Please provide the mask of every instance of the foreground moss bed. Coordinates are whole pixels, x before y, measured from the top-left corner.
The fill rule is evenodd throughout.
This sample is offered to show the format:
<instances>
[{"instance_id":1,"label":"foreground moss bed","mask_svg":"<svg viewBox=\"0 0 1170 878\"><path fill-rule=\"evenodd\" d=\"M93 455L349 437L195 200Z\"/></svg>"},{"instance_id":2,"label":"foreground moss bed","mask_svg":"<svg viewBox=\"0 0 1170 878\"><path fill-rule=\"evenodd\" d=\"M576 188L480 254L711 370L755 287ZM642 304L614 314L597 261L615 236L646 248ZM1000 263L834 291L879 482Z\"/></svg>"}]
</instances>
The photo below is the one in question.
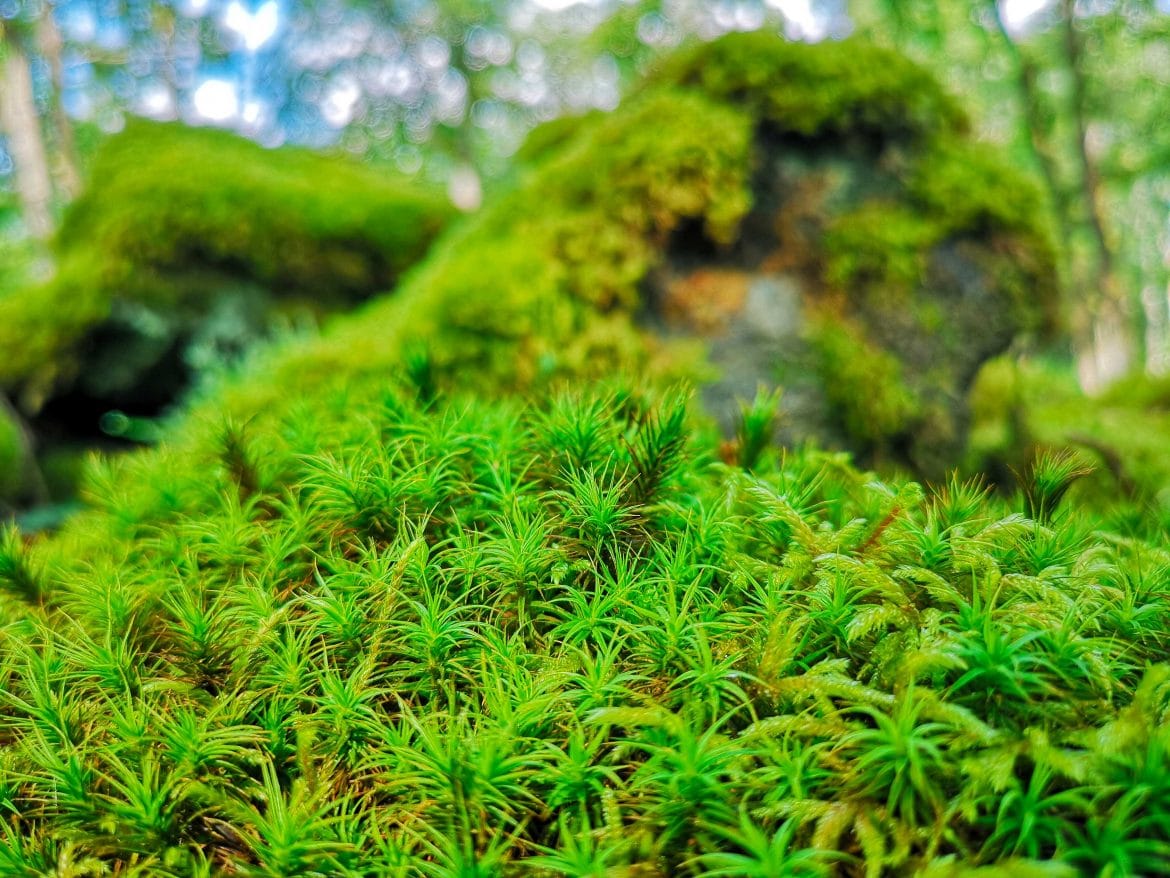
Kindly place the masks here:
<instances>
[{"instance_id":1,"label":"foreground moss bed","mask_svg":"<svg viewBox=\"0 0 1170 878\"><path fill-rule=\"evenodd\" d=\"M264 425L204 420L188 430L200 440L94 469L89 510L54 538L31 542L10 531L0 553L0 811L0 871L5 875L597 875L1162 874L1170 857L1169 552L1165 543L1124 539L1099 530L1091 510L1060 503L1076 464L1054 455L1034 467L1019 498L994 498L975 484L879 483L839 455L765 448L770 399L748 409L738 445L722 449L677 395L610 390L546 395L528 404L436 398L419 367L390 389L335 391Z\"/></svg>"}]
</instances>

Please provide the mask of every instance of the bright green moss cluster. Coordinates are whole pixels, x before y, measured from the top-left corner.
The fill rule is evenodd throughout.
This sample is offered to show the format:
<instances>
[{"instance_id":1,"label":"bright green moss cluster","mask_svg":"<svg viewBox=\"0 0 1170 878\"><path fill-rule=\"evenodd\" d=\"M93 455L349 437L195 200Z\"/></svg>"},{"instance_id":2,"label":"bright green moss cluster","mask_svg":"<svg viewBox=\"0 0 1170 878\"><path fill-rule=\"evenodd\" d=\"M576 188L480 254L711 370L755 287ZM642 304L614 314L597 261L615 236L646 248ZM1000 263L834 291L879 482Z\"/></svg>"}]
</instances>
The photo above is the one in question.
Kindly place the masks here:
<instances>
[{"instance_id":1,"label":"bright green moss cluster","mask_svg":"<svg viewBox=\"0 0 1170 878\"><path fill-rule=\"evenodd\" d=\"M463 234L448 240L445 247L423 266L403 295L413 317L430 317L429 326L409 333L428 340L443 368L481 367L488 379L530 381L537 373L603 372L637 349L625 340L634 334L629 324L609 342L605 333L590 333L590 326L608 314L630 315L638 309L640 283L660 259L667 237L686 218L701 218L713 240L729 242L751 201L747 187L752 139L751 119L698 95L660 91L636 101L620 113L583 126L568 144L535 168L517 191L501 199Z\"/></svg>"},{"instance_id":2,"label":"bright green moss cluster","mask_svg":"<svg viewBox=\"0 0 1170 878\"><path fill-rule=\"evenodd\" d=\"M820 451L754 453L752 473L717 462L715 443L692 432L683 400L624 390L549 395L532 405L441 397L399 372L391 389L330 392L266 425L207 421L200 453L162 449L148 479L135 457L96 472L88 512L52 540L29 546L12 533L0 540L0 805L0 872L30 876L68 867L72 874L330 876L643 874L664 876L881 874L951 875L988 865L1010 875L1154 874L1163 862L1170 808L1170 642L1169 547L1101 535L1091 511L1059 505L1073 470L1056 458L1028 473L1025 498L994 498L976 484L883 483Z\"/></svg>"},{"instance_id":3,"label":"bright green moss cluster","mask_svg":"<svg viewBox=\"0 0 1170 878\"><path fill-rule=\"evenodd\" d=\"M942 240L938 223L900 202L873 200L838 218L830 225L825 237L827 260L824 277L827 282L838 288L855 290L875 286L879 287L882 295L899 295L904 304L911 305L908 292L925 275L928 249Z\"/></svg>"},{"instance_id":4,"label":"bright green moss cluster","mask_svg":"<svg viewBox=\"0 0 1170 878\"><path fill-rule=\"evenodd\" d=\"M268 150L223 131L135 121L101 147L90 171L92 185L70 208L56 241L58 274L50 283L0 298L0 386L11 387L33 381L51 382L54 371L69 371L73 345L109 315L115 302L122 301L170 311L207 309L218 289L250 285L325 312L391 286L401 272L420 258L453 213L442 193L382 171L297 149Z\"/></svg>"},{"instance_id":5,"label":"bright green moss cluster","mask_svg":"<svg viewBox=\"0 0 1170 878\"><path fill-rule=\"evenodd\" d=\"M828 138L859 133L879 139L918 139L964 133L968 127L965 115L929 72L901 56L858 40L816 44L787 43L764 31L729 36L668 59L645 87L653 88L662 82L696 89L716 99L746 107L755 118L770 125L778 133Z\"/></svg>"}]
</instances>

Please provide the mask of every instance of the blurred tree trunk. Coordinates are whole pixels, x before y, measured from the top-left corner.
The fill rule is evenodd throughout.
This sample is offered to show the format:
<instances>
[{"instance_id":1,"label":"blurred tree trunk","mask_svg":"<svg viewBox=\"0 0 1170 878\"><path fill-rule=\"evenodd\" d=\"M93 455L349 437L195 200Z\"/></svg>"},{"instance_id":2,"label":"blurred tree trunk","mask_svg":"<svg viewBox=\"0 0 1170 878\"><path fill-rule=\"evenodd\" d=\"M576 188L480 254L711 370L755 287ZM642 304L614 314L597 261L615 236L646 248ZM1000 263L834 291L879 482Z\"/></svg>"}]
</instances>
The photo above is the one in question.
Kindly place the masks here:
<instances>
[{"instance_id":1,"label":"blurred tree trunk","mask_svg":"<svg viewBox=\"0 0 1170 878\"><path fill-rule=\"evenodd\" d=\"M11 29L6 28L0 36L0 127L6 133L8 149L14 164L15 185L29 232L37 239L47 240L53 228L51 209L53 190L44 141L36 108L28 55Z\"/></svg>"},{"instance_id":2,"label":"blurred tree trunk","mask_svg":"<svg viewBox=\"0 0 1170 878\"><path fill-rule=\"evenodd\" d=\"M1080 202L1093 253L1092 267L1075 290L1081 314L1073 324L1074 342L1081 382L1085 390L1091 392L1100 390L1130 370L1133 359L1133 340L1129 325L1127 300L1116 272L1116 256L1105 221L1100 175L1090 147L1087 119L1087 90L1084 48L1076 23L1074 0L1061 0L1060 7L1064 59L1072 86L1070 100Z\"/></svg>"},{"instance_id":3,"label":"blurred tree trunk","mask_svg":"<svg viewBox=\"0 0 1170 878\"><path fill-rule=\"evenodd\" d=\"M54 153L54 162L59 194L70 200L80 192L81 180L72 124L65 112L61 98L64 85L64 71L62 57L63 42L55 21L52 7L46 5L36 23L38 47L48 64L53 86L50 97L50 120Z\"/></svg>"},{"instance_id":4,"label":"blurred tree trunk","mask_svg":"<svg viewBox=\"0 0 1170 878\"><path fill-rule=\"evenodd\" d=\"M1138 0L1114 11L1077 11L1077 0L1056 0L1050 26L1014 35L1005 22L1004 0L854 0L848 5L859 31L881 38L945 75L949 83L968 99L988 130L1000 129L999 138L1011 143L1022 160L1033 164L1047 193L1059 234L1060 268L1079 376L1086 391L1100 390L1134 366L1147 309L1136 309L1136 292L1145 286L1145 276L1129 277L1127 253L1119 248L1116 232L1128 222L1108 204L1107 177L1111 169L1100 144L1094 142L1095 121L1115 122L1125 113L1133 114L1132 106L1121 107L1122 94L1101 101L1125 56L1117 54L1119 36L1105 61L1092 55L1089 41L1094 34L1101 41L1111 14L1118 16L1118 29L1128 35L1145 27L1152 40L1163 40L1162 14L1150 0Z\"/></svg>"},{"instance_id":5,"label":"blurred tree trunk","mask_svg":"<svg viewBox=\"0 0 1170 878\"><path fill-rule=\"evenodd\" d=\"M1016 135L1020 143L1033 158L1034 163L1041 173L1057 223L1062 248L1066 255L1071 247L1073 236L1068 212L1069 199L1066 187L1062 185L1057 161L1044 118L1043 100L1037 85L1038 70L1034 61L1024 54L1008 30L1001 5L997 0L984 0L986 8L996 26L995 30L1011 63L1020 109L1020 125ZM1068 275L1067 264L1062 267Z\"/></svg>"}]
</instances>

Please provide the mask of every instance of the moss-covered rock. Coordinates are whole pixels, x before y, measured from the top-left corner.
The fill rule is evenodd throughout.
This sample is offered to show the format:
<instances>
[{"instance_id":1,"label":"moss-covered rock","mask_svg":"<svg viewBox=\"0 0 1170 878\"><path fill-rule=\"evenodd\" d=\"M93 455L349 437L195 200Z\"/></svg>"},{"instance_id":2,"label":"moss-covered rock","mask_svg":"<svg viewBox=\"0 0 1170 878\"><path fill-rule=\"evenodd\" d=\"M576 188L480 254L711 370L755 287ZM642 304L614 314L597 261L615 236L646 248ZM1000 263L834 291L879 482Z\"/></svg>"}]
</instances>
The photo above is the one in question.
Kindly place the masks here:
<instances>
[{"instance_id":1,"label":"moss-covered rock","mask_svg":"<svg viewBox=\"0 0 1170 878\"><path fill-rule=\"evenodd\" d=\"M1097 510L1059 502L1077 468L1058 458L1033 469L1024 501L955 480L932 488L855 469L841 453L765 450L773 396L763 393L743 422L738 455L691 427L686 401L625 386L546 395L530 404L479 394L636 367L662 375L639 314L737 332L760 348L801 353L832 418L873 446L890 445L906 421L943 407L915 358L965 348L895 345L874 322L882 302L940 330L955 300L995 304L1016 293L959 270L1007 230L991 218L894 261L958 276L949 299L928 299L915 272L867 262L865 283L827 280L821 252L754 243L758 219L777 216L776 187L757 187L762 123L749 107L668 87L646 92L627 111L589 124L534 166L525 185L457 233L393 296L338 321L318 341L271 350L188 410L159 448L101 463L89 476L88 508L47 539L0 532L0 673L6 694L0 742L0 789L10 825L0 837L0 859L13 874L45 873L64 860L110 874L441 874L474 862L481 872L540 874L581 862L624 874L826 873L838 866L874 874L1158 874L1170 812L1170 634L1166 535L1144 542L1101 531ZM853 48L776 47L779 60L831 51L890 72ZM1020 296L1007 328L1042 325L1044 310ZM784 227L824 240L815 217L780 211ZM1055 803L1039 832L1027 806L1040 794ZM657 271L683 278L662 289Z\"/></svg>"},{"instance_id":2,"label":"moss-covered rock","mask_svg":"<svg viewBox=\"0 0 1170 878\"><path fill-rule=\"evenodd\" d=\"M21 392L23 402L32 409L95 372L116 391L138 395L137 382L160 369L183 372L195 367L181 357L191 343L207 345L226 309L236 309L235 328L218 334L250 337L263 333L276 313L303 308L315 313L328 312L393 285L401 272L420 258L453 213L440 191L347 160L289 148L269 150L224 131L134 121L102 146L91 168L91 184L68 211L56 241L58 272L50 283L0 298L0 388ZM223 338L225 350L239 339Z\"/></svg>"}]
</instances>

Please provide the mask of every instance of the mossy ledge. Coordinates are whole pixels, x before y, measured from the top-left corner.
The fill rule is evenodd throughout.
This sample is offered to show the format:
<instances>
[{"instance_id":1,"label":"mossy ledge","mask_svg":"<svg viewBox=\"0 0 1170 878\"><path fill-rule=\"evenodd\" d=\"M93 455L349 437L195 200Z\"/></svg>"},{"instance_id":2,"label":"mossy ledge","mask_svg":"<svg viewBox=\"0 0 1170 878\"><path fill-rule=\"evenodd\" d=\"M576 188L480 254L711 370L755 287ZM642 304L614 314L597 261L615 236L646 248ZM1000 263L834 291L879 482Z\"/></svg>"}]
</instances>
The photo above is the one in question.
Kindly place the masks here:
<instances>
[{"instance_id":1,"label":"mossy ledge","mask_svg":"<svg viewBox=\"0 0 1170 878\"><path fill-rule=\"evenodd\" d=\"M178 314L195 319L210 312L221 291L256 290L285 305L262 303L274 311L299 305L319 315L391 287L406 268L418 260L454 213L440 190L344 159L293 148L267 149L224 131L134 120L100 147L89 173L92 183L68 211L55 241L57 274L49 283L0 297L0 387L35 409L83 368L88 336L120 309L132 320L166 322Z\"/></svg>"}]
</instances>

